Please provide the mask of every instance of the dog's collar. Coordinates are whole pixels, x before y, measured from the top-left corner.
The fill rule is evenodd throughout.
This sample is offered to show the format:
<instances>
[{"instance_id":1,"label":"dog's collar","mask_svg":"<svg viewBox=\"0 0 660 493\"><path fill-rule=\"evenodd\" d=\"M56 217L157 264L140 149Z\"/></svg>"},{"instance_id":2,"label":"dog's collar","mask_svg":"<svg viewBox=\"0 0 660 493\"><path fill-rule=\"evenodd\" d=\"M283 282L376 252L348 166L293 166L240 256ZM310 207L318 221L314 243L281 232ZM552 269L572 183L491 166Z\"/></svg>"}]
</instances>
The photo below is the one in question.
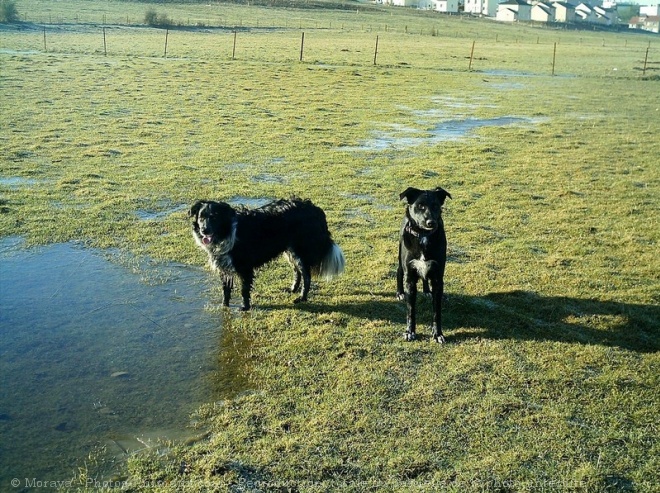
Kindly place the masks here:
<instances>
[{"instance_id":1,"label":"dog's collar","mask_svg":"<svg viewBox=\"0 0 660 493\"><path fill-rule=\"evenodd\" d=\"M404 231L408 233L417 238L430 236L438 229L437 227L431 230L423 230L414 228L410 222L407 222L405 226Z\"/></svg>"}]
</instances>

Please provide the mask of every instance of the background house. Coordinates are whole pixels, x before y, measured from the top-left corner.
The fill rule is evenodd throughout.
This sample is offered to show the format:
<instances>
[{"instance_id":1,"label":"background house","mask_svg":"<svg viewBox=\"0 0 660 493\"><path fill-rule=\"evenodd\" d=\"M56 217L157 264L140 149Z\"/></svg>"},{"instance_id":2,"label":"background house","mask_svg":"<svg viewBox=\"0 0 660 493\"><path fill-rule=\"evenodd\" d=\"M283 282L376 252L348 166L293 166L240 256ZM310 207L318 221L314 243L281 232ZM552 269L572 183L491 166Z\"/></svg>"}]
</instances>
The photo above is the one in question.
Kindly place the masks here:
<instances>
[{"instance_id":1,"label":"background house","mask_svg":"<svg viewBox=\"0 0 660 493\"><path fill-rule=\"evenodd\" d=\"M555 9L548 3L541 2L537 2L532 6L531 13L531 21L550 23L548 22L554 22L555 18L554 13Z\"/></svg>"},{"instance_id":2,"label":"background house","mask_svg":"<svg viewBox=\"0 0 660 493\"><path fill-rule=\"evenodd\" d=\"M434 5L433 9L439 12L452 13L458 13L459 9L459 0L434 0Z\"/></svg>"},{"instance_id":3,"label":"background house","mask_svg":"<svg viewBox=\"0 0 660 493\"><path fill-rule=\"evenodd\" d=\"M645 15L631 18L629 22L629 28L634 29L639 29L655 33L660 33L660 16L651 16Z\"/></svg>"},{"instance_id":4,"label":"background house","mask_svg":"<svg viewBox=\"0 0 660 493\"><path fill-rule=\"evenodd\" d=\"M552 4L555 9L555 21L560 22L567 23L574 22L575 18L575 7L569 3L560 1Z\"/></svg>"},{"instance_id":5,"label":"background house","mask_svg":"<svg viewBox=\"0 0 660 493\"><path fill-rule=\"evenodd\" d=\"M640 16L660 16L660 4L655 4L657 5L640 6L639 12Z\"/></svg>"},{"instance_id":6,"label":"background house","mask_svg":"<svg viewBox=\"0 0 660 493\"><path fill-rule=\"evenodd\" d=\"M531 8L532 6L523 0L506 0L498 5L498 10L495 18L499 21L507 22L522 21L531 21Z\"/></svg>"},{"instance_id":7,"label":"background house","mask_svg":"<svg viewBox=\"0 0 660 493\"><path fill-rule=\"evenodd\" d=\"M497 13L498 7L498 0L464 0L464 12L473 14L486 16L491 17L495 17Z\"/></svg>"}]
</instances>

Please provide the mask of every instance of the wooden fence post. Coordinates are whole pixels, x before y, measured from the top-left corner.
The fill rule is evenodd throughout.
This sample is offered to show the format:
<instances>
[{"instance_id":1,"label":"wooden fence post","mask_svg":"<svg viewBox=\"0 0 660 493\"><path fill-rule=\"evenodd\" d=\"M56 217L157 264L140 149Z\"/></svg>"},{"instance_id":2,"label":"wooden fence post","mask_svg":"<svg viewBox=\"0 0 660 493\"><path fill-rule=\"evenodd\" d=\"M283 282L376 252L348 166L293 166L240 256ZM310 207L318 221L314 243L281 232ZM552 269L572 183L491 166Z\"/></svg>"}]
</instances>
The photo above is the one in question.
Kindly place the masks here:
<instances>
[{"instance_id":1,"label":"wooden fence post","mask_svg":"<svg viewBox=\"0 0 660 493\"><path fill-rule=\"evenodd\" d=\"M301 41L300 54L299 61L301 62L303 61L304 43L305 34L306 33L302 32Z\"/></svg>"},{"instance_id":2,"label":"wooden fence post","mask_svg":"<svg viewBox=\"0 0 660 493\"><path fill-rule=\"evenodd\" d=\"M168 39L169 32L169 29L166 29L165 45L164 52L164 56L166 59L167 55Z\"/></svg>"},{"instance_id":3,"label":"wooden fence post","mask_svg":"<svg viewBox=\"0 0 660 493\"><path fill-rule=\"evenodd\" d=\"M373 64L376 65L377 63L378 45L379 41L379 37L377 34L376 39L374 55L374 59Z\"/></svg>"},{"instance_id":4,"label":"wooden fence post","mask_svg":"<svg viewBox=\"0 0 660 493\"><path fill-rule=\"evenodd\" d=\"M645 55L644 63L643 68L643 76L645 76L645 74L647 67L648 56L650 47L647 47Z\"/></svg>"},{"instance_id":5,"label":"wooden fence post","mask_svg":"<svg viewBox=\"0 0 660 493\"><path fill-rule=\"evenodd\" d=\"M233 33L234 35L233 40L232 59L233 60L235 59L236 43L237 35L237 31L234 31Z\"/></svg>"},{"instance_id":6,"label":"wooden fence post","mask_svg":"<svg viewBox=\"0 0 660 493\"><path fill-rule=\"evenodd\" d=\"M470 59L469 64L468 71L471 71L473 60L474 51L476 40L473 40L472 46L471 48Z\"/></svg>"},{"instance_id":7,"label":"wooden fence post","mask_svg":"<svg viewBox=\"0 0 660 493\"><path fill-rule=\"evenodd\" d=\"M557 44L555 41L553 51L552 71L552 76L556 75L555 74L555 70L556 54L556 50Z\"/></svg>"},{"instance_id":8,"label":"wooden fence post","mask_svg":"<svg viewBox=\"0 0 660 493\"><path fill-rule=\"evenodd\" d=\"M106 30L104 26L103 29L103 38L104 52L104 56L107 56L107 52L106 35Z\"/></svg>"},{"instance_id":9,"label":"wooden fence post","mask_svg":"<svg viewBox=\"0 0 660 493\"><path fill-rule=\"evenodd\" d=\"M46 29L44 26L43 31L43 36L44 52L47 52L47 48L46 33Z\"/></svg>"}]
</instances>

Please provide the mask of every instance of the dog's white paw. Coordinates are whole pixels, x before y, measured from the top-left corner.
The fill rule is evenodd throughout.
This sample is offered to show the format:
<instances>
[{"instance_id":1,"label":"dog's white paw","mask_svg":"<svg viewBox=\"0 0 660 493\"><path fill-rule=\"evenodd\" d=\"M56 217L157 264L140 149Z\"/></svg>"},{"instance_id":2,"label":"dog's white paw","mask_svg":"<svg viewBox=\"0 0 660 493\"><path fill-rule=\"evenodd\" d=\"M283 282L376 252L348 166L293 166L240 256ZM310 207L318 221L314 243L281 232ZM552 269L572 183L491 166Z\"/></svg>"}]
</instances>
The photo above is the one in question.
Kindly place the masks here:
<instances>
[{"instance_id":1,"label":"dog's white paw","mask_svg":"<svg viewBox=\"0 0 660 493\"><path fill-rule=\"evenodd\" d=\"M401 292L397 292L396 295L396 299L400 301L406 300L405 299L405 294Z\"/></svg>"},{"instance_id":2,"label":"dog's white paw","mask_svg":"<svg viewBox=\"0 0 660 493\"><path fill-rule=\"evenodd\" d=\"M443 335L437 335L432 338L433 341L439 344L445 344L446 342L446 341Z\"/></svg>"},{"instance_id":3,"label":"dog's white paw","mask_svg":"<svg viewBox=\"0 0 660 493\"><path fill-rule=\"evenodd\" d=\"M408 341L409 342L414 341L416 338L416 334L411 332L406 332L404 335L404 340Z\"/></svg>"}]
</instances>

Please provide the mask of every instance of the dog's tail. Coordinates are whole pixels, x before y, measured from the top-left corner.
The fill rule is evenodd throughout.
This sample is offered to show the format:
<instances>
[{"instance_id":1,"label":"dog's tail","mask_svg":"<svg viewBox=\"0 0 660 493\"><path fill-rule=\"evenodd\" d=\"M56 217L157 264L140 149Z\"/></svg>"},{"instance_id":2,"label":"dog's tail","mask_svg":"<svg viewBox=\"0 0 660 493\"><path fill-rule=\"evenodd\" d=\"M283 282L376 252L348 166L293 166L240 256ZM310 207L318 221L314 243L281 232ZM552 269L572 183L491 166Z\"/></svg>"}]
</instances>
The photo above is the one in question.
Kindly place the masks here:
<instances>
[{"instance_id":1,"label":"dog's tail","mask_svg":"<svg viewBox=\"0 0 660 493\"><path fill-rule=\"evenodd\" d=\"M318 267L317 276L325 280L329 280L339 275L344 271L345 263L345 257L340 247L336 243L332 242L329 250L326 256L322 260Z\"/></svg>"}]
</instances>

